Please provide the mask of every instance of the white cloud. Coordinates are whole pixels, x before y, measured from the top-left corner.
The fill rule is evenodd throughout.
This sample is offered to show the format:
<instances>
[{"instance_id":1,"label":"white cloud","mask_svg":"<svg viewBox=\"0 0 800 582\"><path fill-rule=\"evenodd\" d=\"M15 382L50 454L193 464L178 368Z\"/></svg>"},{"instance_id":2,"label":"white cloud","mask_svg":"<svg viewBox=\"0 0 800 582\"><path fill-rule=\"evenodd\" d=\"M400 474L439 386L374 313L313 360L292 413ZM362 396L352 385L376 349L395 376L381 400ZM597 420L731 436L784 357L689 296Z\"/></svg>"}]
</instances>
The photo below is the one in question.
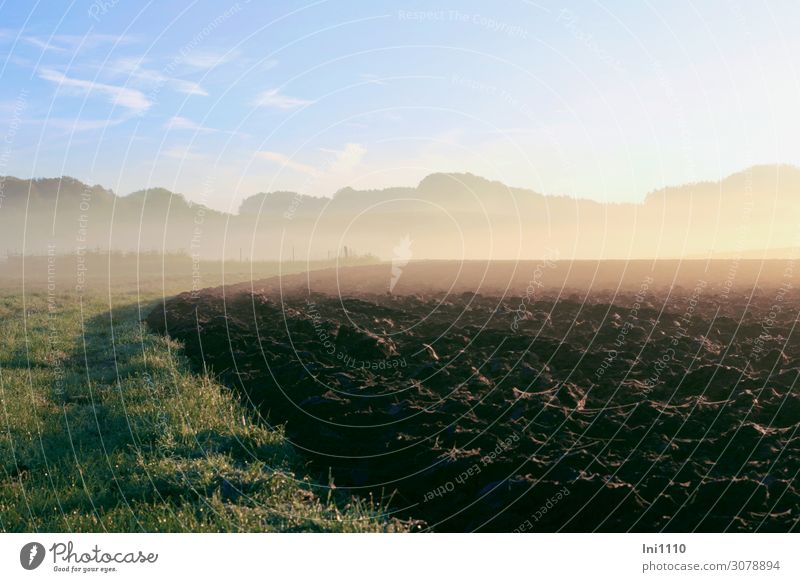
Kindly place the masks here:
<instances>
[{"instance_id":1,"label":"white cloud","mask_svg":"<svg viewBox=\"0 0 800 582\"><path fill-rule=\"evenodd\" d=\"M124 35L117 35L89 33L85 35L54 35L46 38L41 36L27 35L22 37L23 41L31 45L44 51L65 52L83 50L90 50L104 44L115 44L113 45L126 44L132 42L132 38Z\"/></svg>"},{"instance_id":2,"label":"white cloud","mask_svg":"<svg viewBox=\"0 0 800 582\"><path fill-rule=\"evenodd\" d=\"M198 133L210 134L214 133L236 135L240 137L246 137L246 133L209 127L200 124L188 118L180 116L174 116L167 121L163 126L165 129L178 131L182 130L191 131Z\"/></svg>"},{"instance_id":3,"label":"white cloud","mask_svg":"<svg viewBox=\"0 0 800 582\"><path fill-rule=\"evenodd\" d=\"M383 86L388 85L388 82L378 75L365 73L360 75L361 79L363 79L366 83L370 84L381 85Z\"/></svg>"},{"instance_id":4,"label":"white cloud","mask_svg":"<svg viewBox=\"0 0 800 582\"><path fill-rule=\"evenodd\" d=\"M97 93L106 94L112 103L136 112L143 112L150 108L152 103L142 92L128 87L112 85L68 77L62 73L51 69L44 69L39 72L39 76L43 79L58 84L59 88L70 88L86 94Z\"/></svg>"},{"instance_id":5,"label":"white cloud","mask_svg":"<svg viewBox=\"0 0 800 582\"><path fill-rule=\"evenodd\" d=\"M53 44L50 41L41 39L37 37L23 37L23 40L27 43L37 48L39 48L45 51L66 52L67 49Z\"/></svg>"},{"instance_id":6,"label":"white cloud","mask_svg":"<svg viewBox=\"0 0 800 582\"><path fill-rule=\"evenodd\" d=\"M189 95L208 96L208 92L201 86L197 83L190 81L172 78L168 80L168 83L178 92Z\"/></svg>"},{"instance_id":7,"label":"white cloud","mask_svg":"<svg viewBox=\"0 0 800 582\"><path fill-rule=\"evenodd\" d=\"M278 152L268 151L260 151L255 154L256 156L262 159L277 163L284 167L312 176L317 176L319 172L317 169L309 165L299 162L293 160L287 156Z\"/></svg>"},{"instance_id":8,"label":"white cloud","mask_svg":"<svg viewBox=\"0 0 800 582\"><path fill-rule=\"evenodd\" d=\"M77 132L99 130L104 130L110 127L123 123L126 119L122 118L110 119L100 119L96 120L90 119L58 119L51 118L41 121L48 126L73 132Z\"/></svg>"},{"instance_id":9,"label":"white cloud","mask_svg":"<svg viewBox=\"0 0 800 582\"><path fill-rule=\"evenodd\" d=\"M181 63L189 67L200 70L209 70L232 60L236 53L232 52L218 53L205 51L207 52L189 52L181 57Z\"/></svg>"},{"instance_id":10,"label":"white cloud","mask_svg":"<svg viewBox=\"0 0 800 582\"><path fill-rule=\"evenodd\" d=\"M311 104L314 101L287 96L280 93L278 89L271 89L263 92L256 98L255 105L261 107L269 107L281 109L291 109Z\"/></svg>"},{"instance_id":11,"label":"white cloud","mask_svg":"<svg viewBox=\"0 0 800 582\"><path fill-rule=\"evenodd\" d=\"M326 170L332 173L339 174L350 174L361 162L367 150L363 145L356 143L347 143L342 150L321 150L333 155L333 157L326 165Z\"/></svg>"},{"instance_id":12,"label":"white cloud","mask_svg":"<svg viewBox=\"0 0 800 582\"><path fill-rule=\"evenodd\" d=\"M137 81L141 84L152 87L166 85L178 92L190 95L207 96L208 94L204 88L195 82L168 76L159 71L142 67L143 59L134 57L125 57L127 58L118 59L110 69L123 74Z\"/></svg>"},{"instance_id":13,"label":"white cloud","mask_svg":"<svg viewBox=\"0 0 800 582\"><path fill-rule=\"evenodd\" d=\"M208 132L215 131L208 128L206 128L187 118L179 116L174 116L165 123L164 128L171 130L187 130L199 132Z\"/></svg>"},{"instance_id":14,"label":"white cloud","mask_svg":"<svg viewBox=\"0 0 800 582\"><path fill-rule=\"evenodd\" d=\"M340 150L324 149L320 150L330 155L320 169L308 164L297 161L281 153L272 151L260 151L256 153L257 157L279 164L284 167L313 177L317 181L325 181L332 180L338 183L349 178L356 167L360 165L367 150L363 145L355 143L348 143Z\"/></svg>"}]
</instances>

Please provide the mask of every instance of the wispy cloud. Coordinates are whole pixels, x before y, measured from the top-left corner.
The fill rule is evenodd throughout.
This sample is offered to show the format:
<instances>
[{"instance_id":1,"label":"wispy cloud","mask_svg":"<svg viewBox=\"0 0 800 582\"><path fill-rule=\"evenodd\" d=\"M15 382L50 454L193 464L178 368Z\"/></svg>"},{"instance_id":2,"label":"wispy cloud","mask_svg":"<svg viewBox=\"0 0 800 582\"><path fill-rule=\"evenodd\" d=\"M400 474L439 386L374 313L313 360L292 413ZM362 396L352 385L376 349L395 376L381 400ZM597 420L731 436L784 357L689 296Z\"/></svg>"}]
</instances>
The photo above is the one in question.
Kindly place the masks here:
<instances>
[{"instance_id":1,"label":"wispy cloud","mask_svg":"<svg viewBox=\"0 0 800 582\"><path fill-rule=\"evenodd\" d=\"M168 83L178 92L189 95L208 96L208 92L201 86L198 83L190 81L172 78L168 80Z\"/></svg>"},{"instance_id":2,"label":"wispy cloud","mask_svg":"<svg viewBox=\"0 0 800 582\"><path fill-rule=\"evenodd\" d=\"M26 35L22 36L22 40L28 44L44 51L61 53L72 52L79 50L89 50L105 44L126 44L133 41L132 37L123 35L117 35L90 33L85 35L55 35L48 37L33 35Z\"/></svg>"},{"instance_id":3,"label":"wispy cloud","mask_svg":"<svg viewBox=\"0 0 800 582\"><path fill-rule=\"evenodd\" d=\"M127 120L123 118L107 119L60 119L51 118L42 120L47 126L65 130L74 133L86 131L102 130L122 123Z\"/></svg>"},{"instance_id":4,"label":"wispy cloud","mask_svg":"<svg viewBox=\"0 0 800 582\"><path fill-rule=\"evenodd\" d=\"M254 105L261 107L268 107L282 109L291 109L308 105L314 101L289 96L281 94L278 89L271 89L263 92L256 98Z\"/></svg>"},{"instance_id":5,"label":"wispy cloud","mask_svg":"<svg viewBox=\"0 0 800 582\"><path fill-rule=\"evenodd\" d=\"M67 49L56 45L47 40L37 37L23 37L24 41L29 44L44 51L67 52Z\"/></svg>"},{"instance_id":6,"label":"wispy cloud","mask_svg":"<svg viewBox=\"0 0 800 582\"><path fill-rule=\"evenodd\" d=\"M215 128L202 125L188 118L180 116L174 116L165 122L163 127L168 130L181 131L191 131L196 133L209 134L229 134L244 137L248 134L241 132Z\"/></svg>"},{"instance_id":7,"label":"wispy cloud","mask_svg":"<svg viewBox=\"0 0 800 582\"><path fill-rule=\"evenodd\" d=\"M206 131L214 131L203 127L195 122L187 118L178 116L174 116L167 121L164 125L164 129L175 130Z\"/></svg>"},{"instance_id":8,"label":"wispy cloud","mask_svg":"<svg viewBox=\"0 0 800 582\"><path fill-rule=\"evenodd\" d=\"M188 118L180 116L174 116L167 121L164 125L164 128L170 130L183 130L192 131L198 133L229 133L224 131L204 126Z\"/></svg>"},{"instance_id":9,"label":"wispy cloud","mask_svg":"<svg viewBox=\"0 0 800 582\"><path fill-rule=\"evenodd\" d=\"M278 152L268 151L260 151L256 153L257 157L279 164L284 167L312 176L317 176L319 173L317 169L312 166L299 162L295 161L287 156Z\"/></svg>"},{"instance_id":10,"label":"wispy cloud","mask_svg":"<svg viewBox=\"0 0 800 582\"><path fill-rule=\"evenodd\" d=\"M125 57L127 58L118 59L114 64L113 70L127 76L141 84L149 86L161 86L166 85L178 92L190 95L207 96L208 92L196 82L169 76L157 70L147 68L142 65L144 59L135 57Z\"/></svg>"},{"instance_id":11,"label":"wispy cloud","mask_svg":"<svg viewBox=\"0 0 800 582\"><path fill-rule=\"evenodd\" d=\"M284 154L272 151L260 151L256 153L257 157L279 164L284 167L319 179L330 179L338 181L351 175L354 169L360 165L367 151L363 145L355 143L347 143L341 150L331 149L323 149L319 150L329 155L327 160L318 168L291 158Z\"/></svg>"},{"instance_id":12,"label":"wispy cloud","mask_svg":"<svg viewBox=\"0 0 800 582\"><path fill-rule=\"evenodd\" d=\"M86 94L99 93L107 96L112 103L136 112L145 112L153 103L140 91L128 87L112 85L86 80L69 77L60 72L50 69L44 69L39 72L40 78L55 83L61 88L73 89Z\"/></svg>"},{"instance_id":13,"label":"wispy cloud","mask_svg":"<svg viewBox=\"0 0 800 582\"><path fill-rule=\"evenodd\" d=\"M181 63L186 66L194 69L206 71L228 62L232 60L238 54L232 51L221 52L203 51L205 52L192 51L181 57Z\"/></svg>"},{"instance_id":14,"label":"wispy cloud","mask_svg":"<svg viewBox=\"0 0 800 582\"><path fill-rule=\"evenodd\" d=\"M388 85L388 82L378 75L365 73L360 75L361 79L370 84L381 85Z\"/></svg>"},{"instance_id":15,"label":"wispy cloud","mask_svg":"<svg viewBox=\"0 0 800 582\"><path fill-rule=\"evenodd\" d=\"M363 145L356 143L347 143L342 150L323 149L322 151L332 155L331 159L326 165L326 171L337 174L350 174L361 162L367 150Z\"/></svg>"}]
</instances>

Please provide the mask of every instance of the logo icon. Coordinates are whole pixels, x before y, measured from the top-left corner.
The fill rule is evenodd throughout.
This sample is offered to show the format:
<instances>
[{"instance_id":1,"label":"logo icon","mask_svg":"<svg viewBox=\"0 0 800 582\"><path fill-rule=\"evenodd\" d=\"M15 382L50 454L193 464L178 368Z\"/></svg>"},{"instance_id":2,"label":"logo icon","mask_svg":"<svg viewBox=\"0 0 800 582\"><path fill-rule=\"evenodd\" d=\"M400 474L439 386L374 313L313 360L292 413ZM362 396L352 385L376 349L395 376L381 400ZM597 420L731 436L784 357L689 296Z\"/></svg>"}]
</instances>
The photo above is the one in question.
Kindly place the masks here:
<instances>
[{"instance_id":1,"label":"logo icon","mask_svg":"<svg viewBox=\"0 0 800 582\"><path fill-rule=\"evenodd\" d=\"M30 542L23 546L20 552L20 562L23 568L27 570L33 570L39 567L42 563L46 554L44 546L42 544L35 542Z\"/></svg>"}]
</instances>

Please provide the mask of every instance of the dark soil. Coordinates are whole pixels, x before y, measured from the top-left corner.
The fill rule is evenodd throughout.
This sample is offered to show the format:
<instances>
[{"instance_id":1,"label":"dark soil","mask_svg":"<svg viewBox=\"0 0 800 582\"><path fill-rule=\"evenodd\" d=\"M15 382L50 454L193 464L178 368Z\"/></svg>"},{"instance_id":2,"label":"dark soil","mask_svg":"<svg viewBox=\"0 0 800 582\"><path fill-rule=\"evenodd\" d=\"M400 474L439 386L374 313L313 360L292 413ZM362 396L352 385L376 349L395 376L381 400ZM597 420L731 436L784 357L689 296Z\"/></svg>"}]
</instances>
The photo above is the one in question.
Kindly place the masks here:
<instances>
[{"instance_id":1,"label":"dark soil","mask_svg":"<svg viewBox=\"0 0 800 582\"><path fill-rule=\"evenodd\" d=\"M388 500L399 516L422 519L435 531L791 531L800 516L797 476L800 469L800 398L794 388L800 369L800 347L794 327L800 297L788 287L728 292L704 282L659 291L645 281L623 292L558 293L549 289L504 297L463 292L392 295L349 290L346 297L294 289L290 293L254 292L247 286L179 295L150 313L148 325L183 342L191 360L246 396L268 423L282 425L319 475L331 474L337 487L358 495Z\"/></svg>"}]
</instances>

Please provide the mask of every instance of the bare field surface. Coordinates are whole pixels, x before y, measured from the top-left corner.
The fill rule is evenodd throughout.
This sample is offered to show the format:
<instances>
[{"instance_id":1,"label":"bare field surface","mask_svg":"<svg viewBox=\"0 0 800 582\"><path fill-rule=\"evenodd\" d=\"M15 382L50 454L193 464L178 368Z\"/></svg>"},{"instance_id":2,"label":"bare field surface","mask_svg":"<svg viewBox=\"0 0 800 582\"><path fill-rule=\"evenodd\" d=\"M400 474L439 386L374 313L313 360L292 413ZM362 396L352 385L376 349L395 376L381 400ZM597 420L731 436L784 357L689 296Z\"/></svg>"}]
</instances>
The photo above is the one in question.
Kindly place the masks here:
<instances>
[{"instance_id":1,"label":"bare field surface","mask_svg":"<svg viewBox=\"0 0 800 582\"><path fill-rule=\"evenodd\" d=\"M521 263L410 262L399 271L388 264L318 271L181 294L154 308L146 319L151 328L183 343L188 360L232 389L269 426L280 425L317 475L330 475L338 490L360 497L387 500L398 516L421 520L434 531L794 531L800 506L798 491L800 400L796 392L800 353L795 324L798 313L793 261L555 262L546 260Z\"/></svg>"},{"instance_id":2,"label":"bare field surface","mask_svg":"<svg viewBox=\"0 0 800 582\"><path fill-rule=\"evenodd\" d=\"M253 279L228 287L224 292L229 296L241 291L246 292L250 290L271 295L313 292L335 295L380 294L388 293L393 280L392 295L416 295L471 292L499 296L505 295L516 296L540 292L577 294L597 292L636 291L644 279L653 278L652 286L661 289L673 287L691 288L700 280L705 280L714 289L723 293L728 289L746 290L758 287L773 287L783 283L787 270L793 271L795 263L792 259L766 260L746 259L688 260L582 261L560 261L550 258L538 260L518 261L412 261L398 270L395 278L392 263L357 266L337 266L265 279Z\"/></svg>"}]
</instances>

